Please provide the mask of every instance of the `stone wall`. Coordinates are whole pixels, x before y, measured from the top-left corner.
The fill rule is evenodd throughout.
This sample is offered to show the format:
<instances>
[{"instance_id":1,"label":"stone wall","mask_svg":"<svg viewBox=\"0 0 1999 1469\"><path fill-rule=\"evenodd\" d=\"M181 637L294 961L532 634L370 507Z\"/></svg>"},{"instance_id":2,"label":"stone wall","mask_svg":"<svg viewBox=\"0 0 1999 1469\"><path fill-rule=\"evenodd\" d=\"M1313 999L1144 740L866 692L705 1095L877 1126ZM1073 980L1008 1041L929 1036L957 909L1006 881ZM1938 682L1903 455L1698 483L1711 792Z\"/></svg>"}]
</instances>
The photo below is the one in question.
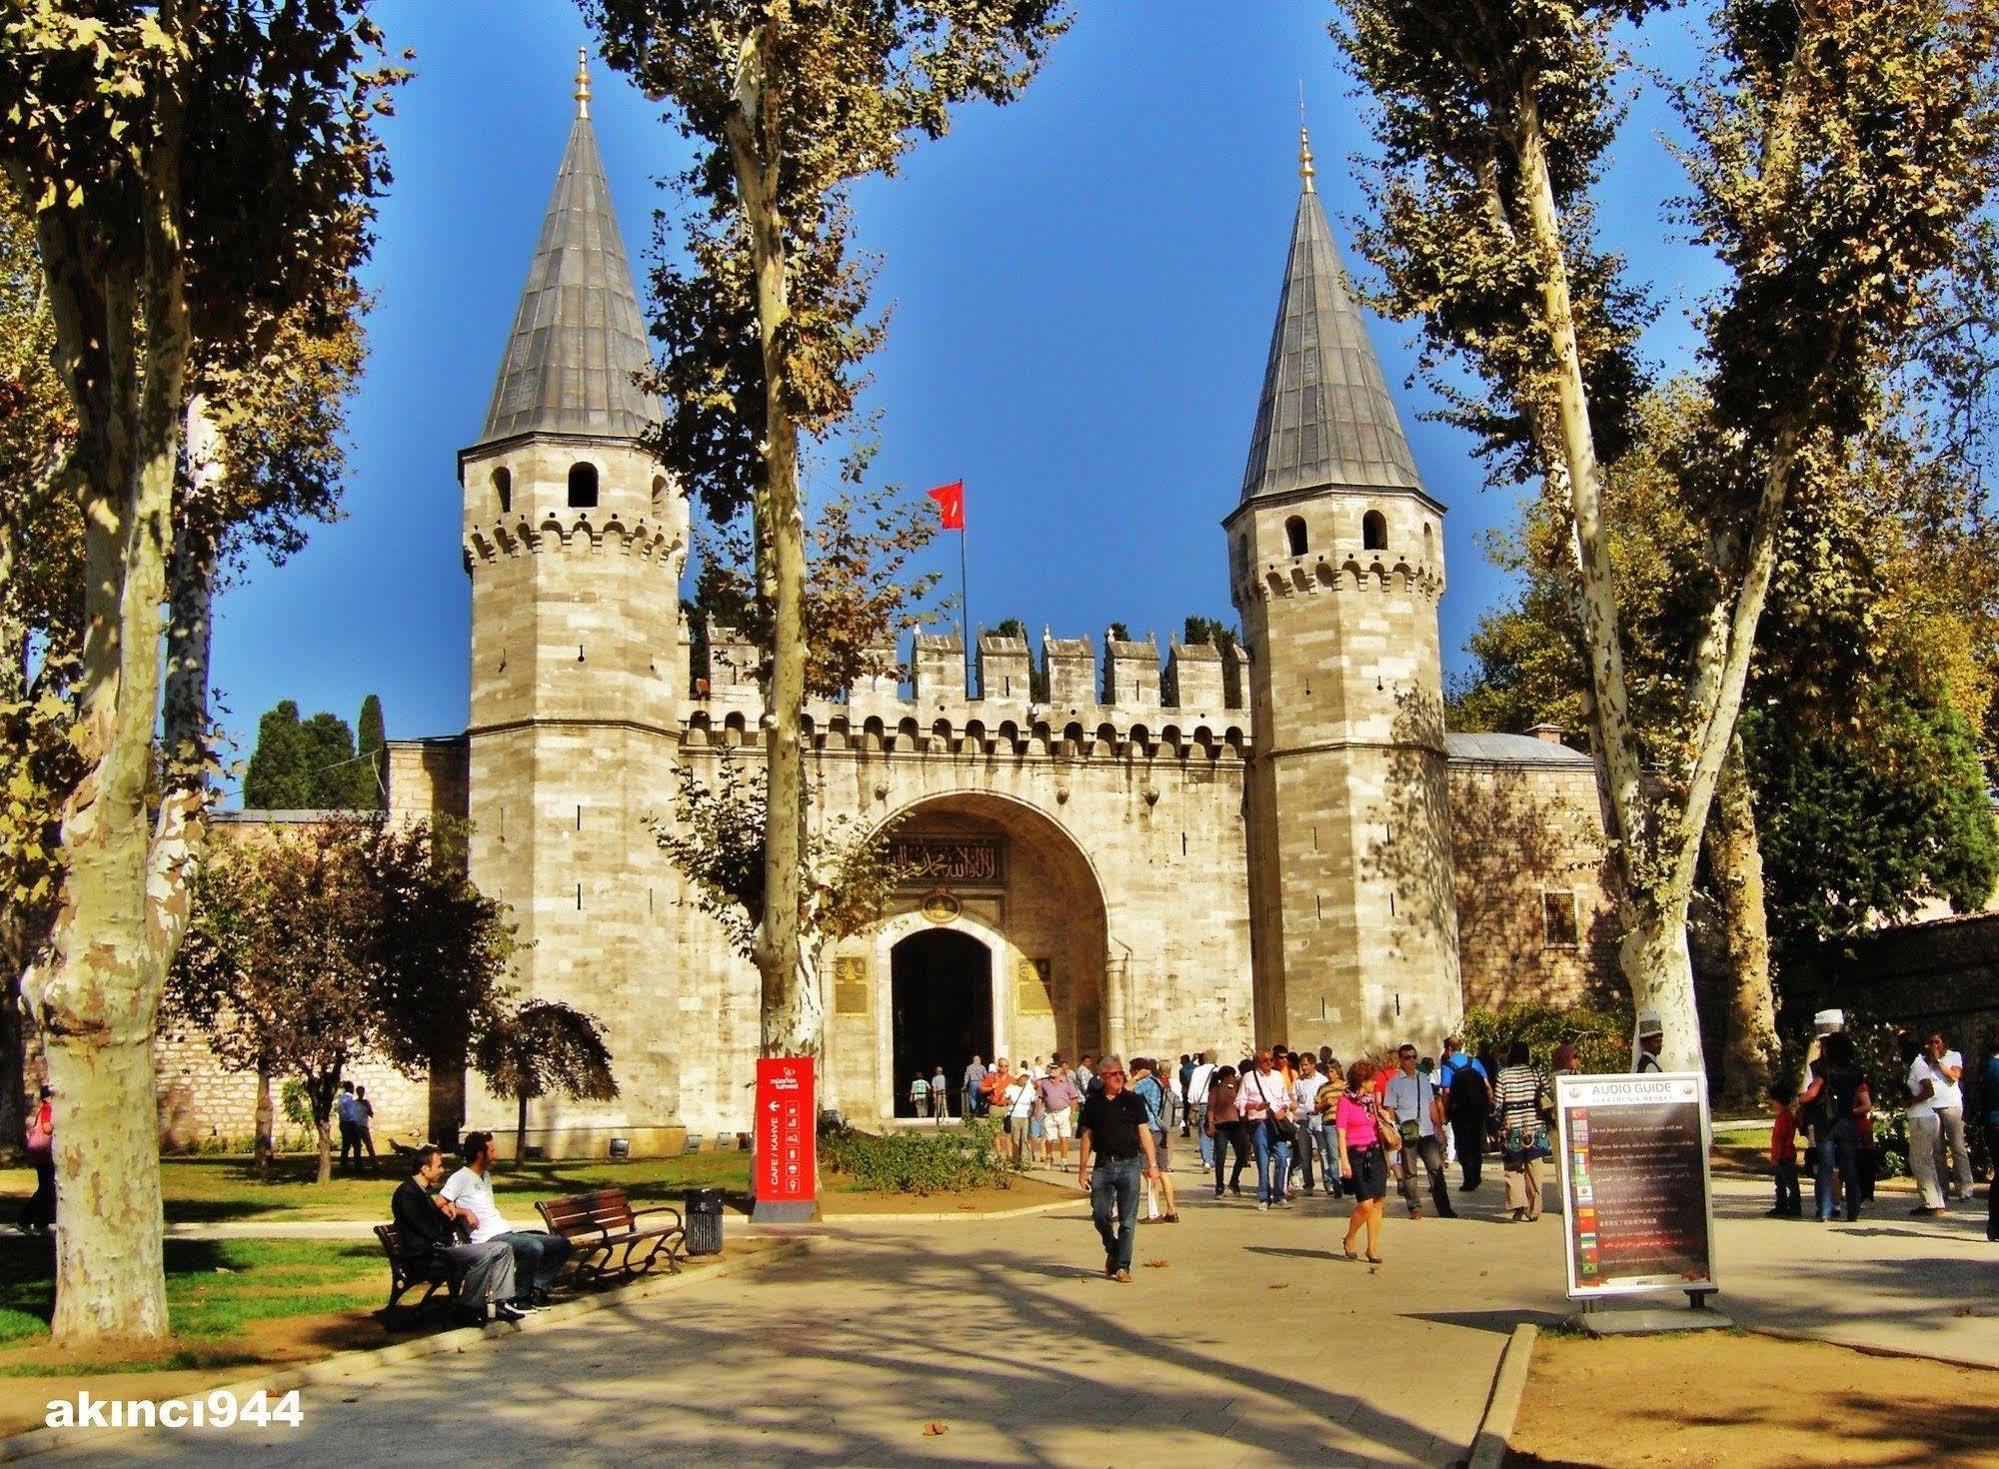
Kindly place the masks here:
<instances>
[{"instance_id":1,"label":"stone wall","mask_svg":"<svg viewBox=\"0 0 1999 1469\"><path fill-rule=\"evenodd\" d=\"M1967 1058L1983 1054L1983 1042L1999 1025L1999 913L1944 918L1885 929L1855 939L1831 941L1777 957L1785 1008L1779 1022L1786 1036L1809 1035L1811 1015L1820 1008L1836 1007L1923 1031L1941 1027Z\"/></svg>"}]
</instances>

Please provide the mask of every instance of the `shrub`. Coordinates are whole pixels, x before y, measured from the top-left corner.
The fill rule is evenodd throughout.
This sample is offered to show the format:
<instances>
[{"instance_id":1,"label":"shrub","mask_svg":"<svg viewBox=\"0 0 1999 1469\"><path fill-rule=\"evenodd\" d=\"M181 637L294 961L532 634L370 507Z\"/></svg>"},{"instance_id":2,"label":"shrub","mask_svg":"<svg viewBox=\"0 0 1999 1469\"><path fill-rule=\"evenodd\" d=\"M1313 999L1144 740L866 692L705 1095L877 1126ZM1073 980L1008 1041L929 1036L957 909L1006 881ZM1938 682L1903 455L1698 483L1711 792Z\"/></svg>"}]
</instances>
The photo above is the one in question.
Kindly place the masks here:
<instances>
[{"instance_id":1,"label":"shrub","mask_svg":"<svg viewBox=\"0 0 1999 1469\"><path fill-rule=\"evenodd\" d=\"M877 1135L838 1125L822 1128L819 1140L821 1162L828 1171L848 1178L866 1190L924 1195L940 1192L967 1192L981 1187L1010 1187L1011 1172L995 1147L998 1128L990 1122L972 1120L959 1127L931 1131L897 1130Z\"/></svg>"},{"instance_id":2,"label":"shrub","mask_svg":"<svg viewBox=\"0 0 1999 1469\"><path fill-rule=\"evenodd\" d=\"M1493 1045L1502 1059L1513 1040L1524 1040L1529 1046L1534 1064L1544 1071L1551 1067L1554 1050L1565 1043L1577 1047L1579 1069L1588 1074L1614 1074L1630 1071L1634 1016L1628 1004L1597 1007L1580 1004L1565 1008L1526 1003L1510 1005L1498 1011L1477 1007L1466 1013L1461 1029L1468 1050L1475 1056L1487 1042Z\"/></svg>"}]
</instances>

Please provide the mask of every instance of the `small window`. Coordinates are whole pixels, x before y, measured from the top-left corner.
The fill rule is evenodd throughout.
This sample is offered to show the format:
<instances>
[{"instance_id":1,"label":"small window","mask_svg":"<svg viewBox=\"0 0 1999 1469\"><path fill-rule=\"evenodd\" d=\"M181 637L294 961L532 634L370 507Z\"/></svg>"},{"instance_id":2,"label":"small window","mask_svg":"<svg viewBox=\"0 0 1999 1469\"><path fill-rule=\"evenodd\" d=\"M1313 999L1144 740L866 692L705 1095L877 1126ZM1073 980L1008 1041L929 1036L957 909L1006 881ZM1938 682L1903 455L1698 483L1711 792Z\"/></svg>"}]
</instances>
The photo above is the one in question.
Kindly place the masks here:
<instances>
[{"instance_id":1,"label":"small window","mask_svg":"<svg viewBox=\"0 0 1999 1469\"><path fill-rule=\"evenodd\" d=\"M571 466L568 474L567 487L568 505L572 508L595 508L598 504L598 472L595 466L586 462L580 462Z\"/></svg>"},{"instance_id":2,"label":"small window","mask_svg":"<svg viewBox=\"0 0 1999 1469\"><path fill-rule=\"evenodd\" d=\"M504 515L511 512L511 475L509 469L503 466L493 469L491 477L491 482L496 498L499 512Z\"/></svg>"},{"instance_id":3,"label":"small window","mask_svg":"<svg viewBox=\"0 0 1999 1469\"><path fill-rule=\"evenodd\" d=\"M1290 555L1296 557L1307 553L1307 535L1306 524L1302 517L1293 516L1285 522L1285 529Z\"/></svg>"},{"instance_id":4,"label":"small window","mask_svg":"<svg viewBox=\"0 0 1999 1469\"><path fill-rule=\"evenodd\" d=\"M1575 892L1566 890L1547 890L1541 894L1544 925L1544 948L1573 948L1579 945L1579 924Z\"/></svg>"},{"instance_id":5,"label":"small window","mask_svg":"<svg viewBox=\"0 0 1999 1469\"><path fill-rule=\"evenodd\" d=\"M1368 510L1363 518L1363 547L1368 550L1385 550L1388 546L1386 517L1380 510Z\"/></svg>"}]
</instances>

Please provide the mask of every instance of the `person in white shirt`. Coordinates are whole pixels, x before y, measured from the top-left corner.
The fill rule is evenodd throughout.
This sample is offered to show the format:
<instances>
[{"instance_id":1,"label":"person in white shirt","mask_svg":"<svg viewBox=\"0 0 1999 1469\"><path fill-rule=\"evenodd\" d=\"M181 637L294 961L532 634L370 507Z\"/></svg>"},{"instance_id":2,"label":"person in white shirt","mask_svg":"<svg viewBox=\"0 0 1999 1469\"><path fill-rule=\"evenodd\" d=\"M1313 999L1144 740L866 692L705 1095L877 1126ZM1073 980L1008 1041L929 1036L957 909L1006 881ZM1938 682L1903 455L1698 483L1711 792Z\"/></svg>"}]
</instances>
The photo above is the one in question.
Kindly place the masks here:
<instances>
[{"instance_id":1,"label":"person in white shirt","mask_svg":"<svg viewBox=\"0 0 1999 1469\"><path fill-rule=\"evenodd\" d=\"M1960 1053L1949 1048L1943 1034L1937 1031L1928 1037L1926 1049L1934 1082L1932 1101L1938 1121L1939 1141L1939 1173L1949 1193L1949 1182L1955 1182L1955 1196L1963 1200L1971 1197L1974 1183L1964 1127L1962 1083L1963 1059ZM1947 1147L1950 1158L1942 1156Z\"/></svg>"},{"instance_id":2,"label":"person in white shirt","mask_svg":"<svg viewBox=\"0 0 1999 1469\"><path fill-rule=\"evenodd\" d=\"M1412 1220L1423 1217L1415 1177L1418 1162L1423 1168L1437 1213L1444 1218L1456 1216L1450 1201L1442 1142L1437 1123L1443 1109L1434 1082L1419 1072L1416 1048L1405 1044L1398 1049L1398 1072L1389 1083L1383 1100L1402 1138L1401 1188Z\"/></svg>"},{"instance_id":3,"label":"person in white shirt","mask_svg":"<svg viewBox=\"0 0 1999 1469\"><path fill-rule=\"evenodd\" d=\"M1275 1069L1272 1051L1259 1049L1252 1069L1242 1080L1236 1096L1251 1142L1258 1170L1257 1209L1266 1212L1273 1202L1283 1208L1291 1207L1287 1189L1292 1138L1296 1132L1292 1119L1294 1104L1290 1081L1283 1072Z\"/></svg>"},{"instance_id":4,"label":"person in white shirt","mask_svg":"<svg viewBox=\"0 0 1999 1469\"><path fill-rule=\"evenodd\" d=\"M518 1291L513 1304L522 1309L533 1309L547 1303L549 1287L573 1251L569 1241L559 1234L511 1228L498 1209L489 1178L493 1160L491 1133L475 1131L466 1135L462 1149L465 1165L450 1176L439 1195L455 1208L470 1230L473 1243L502 1240L513 1248Z\"/></svg>"},{"instance_id":5,"label":"person in white shirt","mask_svg":"<svg viewBox=\"0 0 1999 1469\"><path fill-rule=\"evenodd\" d=\"M1212 1172L1214 1142L1206 1130L1209 1093L1216 1067L1216 1054L1212 1049L1201 1053L1200 1061L1191 1074L1186 1089L1187 1105L1191 1113L1191 1128L1198 1140L1203 1169Z\"/></svg>"},{"instance_id":6,"label":"person in white shirt","mask_svg":"<svg viewBox=\"0 0 1999 1469\"><path fill-rule=\"evenodd\" d=\"M1910 1212L1920 1215L1940 1216L1947 1211L1938 1176L1940 1127L1936 1109L1937 1084L1941 1079L1934 1071L1932 1059L1905 1031L1897 1036L1898 1046L1907 1067L1905 1078L1906 1101L1904 1113L1908 1128L1910 1163L1917 1185L1919 1202Z\"/></svg>"},{"instance_id":7,"label":"person in white shirt","mask_svg":"<svg viewBox=\"0 0 1999 1469\"><path fill-rule=\"evenodd\" d=\"M1332 1194L1331 1182L1335 1172L1324 1131L1324 1123L1317 1110L1317 1095L1327 1083L1327 1077L1319 1071L1317 1057L1309 1051L1299 1056L1299 1073L1293 1083L1294 1117L1300 1130L1294 1153L1294 1168L1301 1180L1302 1192L1309 1196L1314 1187L1315 1157L1327 1184L1325 1193Z\"/></svg>"},{"instance_id":8,"label":"person in white shirt","mask_svg":"<svg viewBox=\"0 0 1999 1469\"><path fill-rule=\"evenodd\" d=\"M1001 1095L1001 1113L1006 1123L1006 1136L1011 1153L1024 1165L1032 1161L1032 1122L1038 1101L1035 1079L1028 1073L1023 1072L1012 1079Z\"/></svg>"}]
</instances>

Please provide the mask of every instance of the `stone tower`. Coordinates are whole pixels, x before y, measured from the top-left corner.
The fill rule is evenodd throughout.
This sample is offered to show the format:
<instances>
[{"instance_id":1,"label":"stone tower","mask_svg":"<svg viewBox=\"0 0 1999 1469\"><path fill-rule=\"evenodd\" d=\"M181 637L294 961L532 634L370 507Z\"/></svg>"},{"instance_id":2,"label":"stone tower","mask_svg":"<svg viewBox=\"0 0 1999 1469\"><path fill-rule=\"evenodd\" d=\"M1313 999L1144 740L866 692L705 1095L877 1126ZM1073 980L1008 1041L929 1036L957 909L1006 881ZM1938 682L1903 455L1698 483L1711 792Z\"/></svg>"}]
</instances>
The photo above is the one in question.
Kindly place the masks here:
<instances>
[{"instance_id":1,"label":"stone tower","mask_svg":"<svg viewBox=\"0 0 1999 1469\"><path fill-rule=\"evenodd\" d=\"M1303 143L1301 193L1239 507L1227 519L1233 596L1252 654L1249 682L1253 736L1246 797L1254 1003L1259 1041L1329 1042L1341 1057L1417 1035L1431 1042L1459 1018L1461 1002L1451 865L1438 620L1443 507L1425 493L1315 189L1309 143Z\"/></svg>"},{"instance_id":2,"label":"stone tower","mask_svg":"<svg viewBox=\"0 0 1999 1469\"><path fill-rule=\"evenodd\" d=\"M588 82L579 57L577 110L479 439L459 455L465 563L473 584L469 738L470 875L484 892L509 904L522 946L515 965L527 994L583 1007L605 1023L621 1078L664 1074L633 1062L672 1043L656 1016L637 1024L656 994L667 877L642 817L671 802L674 743L688 686L688 646L677 603L688 526L685 503L638 441L661 417L660 403L634 380L650 363L643 320L588 113ZM631 1093L601 1118L583 1110L531 1118L530 1129L672 1114L677 1097ZM511 1107L496 1118L473 1099L470 1121L513 1128Z\"/></svg>"}]
</instances>

